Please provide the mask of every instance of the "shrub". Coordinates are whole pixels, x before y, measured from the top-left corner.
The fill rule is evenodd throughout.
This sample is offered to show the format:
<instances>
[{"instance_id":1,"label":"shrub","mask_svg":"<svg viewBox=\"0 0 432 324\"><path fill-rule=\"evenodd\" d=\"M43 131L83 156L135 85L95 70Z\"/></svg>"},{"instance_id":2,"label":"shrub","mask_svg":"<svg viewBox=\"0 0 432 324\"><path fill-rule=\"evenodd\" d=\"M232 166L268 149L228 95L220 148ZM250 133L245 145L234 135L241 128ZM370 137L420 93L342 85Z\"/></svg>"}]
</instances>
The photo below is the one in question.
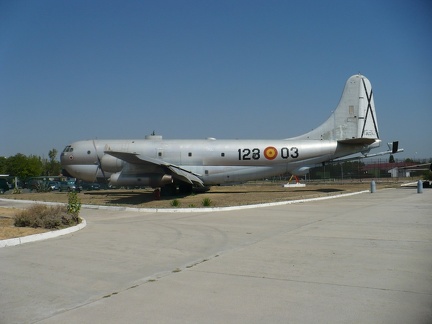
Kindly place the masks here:
<instances>
[{"instance_id":1,"label":"shrub","mask_svg":"<svg viewBox=\"0 0 432 324\"><path fill-rule=\"evenodd\" d=\"M81 207L81 202L76 191L72 191L68 193L68 199L67 212L78 217Z\"/></svg>"},{"instance_id":2,"label":"shrub","mask_svg":"<svg viewBox=\"0 0 432 324\"><path fill-rule=\"evenodd\" d=\"M34 186L35 191L40 193L43 192L47 192L51 191L51 187L47 181L37 181Z\"/></svg>"},{"instance_id":3,"label":"shrub","mask_svg":"<svg viewBox=\"0 0 432 324\"><path fill-rule=\"evenodd\" d=\"M64 217L58 217L60 216L56 213L47 213L43 219L42 220L42 226L39 227L41 227L49 229L54 229L62 227L62 225L69 225L69 223L63 224L62 222L62 218Z\"/></svg>"},{"instance_id":4,"label":"shrub","mask_svg":"<svg viewBox=\"0 0 432 324\"><path fill-rule=\"evenodd\" d=\"M31 224L33 224L34 217L32 217L32 215L28 210L24 210L15 215L14 222L14 226L19 227L31 227Z\"/></svg>"},{"instance_id":5,"label":"shrub","mask_svg":"<svg viewBox=\"0 0 432 324\"><path fill-rule=\"evenodd\" d=\"M15 194L21 194L21 190L20 189L15 187L16 188L14 188L12 193Z\"/></svg>"},{"instance_id":6,"label":"shrub","mask_svg":"<svg viewBox=\"0 0 432 324\"><path fill-rule=\"evenodd\" d=\"M61 228L75 225L79 223L79 219L77 219L72 215L67 212L67 207L63 206L54 206L38 205L34 205L29 208L25 210L20 211L15 217L14 221L14 225L18 227L27 227L53 229Z\"/></svg>"},{"instance_id":7,"label":"shrub","mask_svg":"<svg viewBox=\"0 0 432 324\"><path fill-rule=\"evenodd\" d=\"M170 203L172 207L179 207L180 205L180 201L177 199L173 199L175 200L171 201L171 203Z\"/></svg>"},{"instance_id":8,"label":"shrub","mask_svg":"<svg viewBox=\"0 0 432 324\"><path fill-rule=\"evenodd\" d=\"M207 197L202 200L202 205L206 207L211 206L212 202L210 198Z\"/></svg>"}]
</instances>

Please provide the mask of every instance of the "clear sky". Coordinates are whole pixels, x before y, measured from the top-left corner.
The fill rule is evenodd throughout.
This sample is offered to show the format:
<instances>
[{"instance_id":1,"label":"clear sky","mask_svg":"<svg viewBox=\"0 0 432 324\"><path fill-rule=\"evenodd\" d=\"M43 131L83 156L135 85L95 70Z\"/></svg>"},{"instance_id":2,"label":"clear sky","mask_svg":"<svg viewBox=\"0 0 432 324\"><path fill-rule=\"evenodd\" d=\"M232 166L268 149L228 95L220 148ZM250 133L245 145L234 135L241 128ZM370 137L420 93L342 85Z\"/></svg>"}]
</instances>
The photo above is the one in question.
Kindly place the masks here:
<instances>
[{"instance_id":1,"label":"clear sky","mask_svg":"<svg viewBox=\"0 0 432 324\"><path fill-rule=\"evenodd\" d=\"M405 152L395 158L432 158L432 2L427 0L301 1L244 0L186 1L118 1L0 0L0 156L10 156L18 153L46 156L53 147L59 151L75 140L103 138L143 138L154 131L166 138L249 138L280 139L299 135L314 128L327 119L339 101L346 79L360 72L372 82L381 138L384 143L398 139Z\"/></svg>"}]
</instances>

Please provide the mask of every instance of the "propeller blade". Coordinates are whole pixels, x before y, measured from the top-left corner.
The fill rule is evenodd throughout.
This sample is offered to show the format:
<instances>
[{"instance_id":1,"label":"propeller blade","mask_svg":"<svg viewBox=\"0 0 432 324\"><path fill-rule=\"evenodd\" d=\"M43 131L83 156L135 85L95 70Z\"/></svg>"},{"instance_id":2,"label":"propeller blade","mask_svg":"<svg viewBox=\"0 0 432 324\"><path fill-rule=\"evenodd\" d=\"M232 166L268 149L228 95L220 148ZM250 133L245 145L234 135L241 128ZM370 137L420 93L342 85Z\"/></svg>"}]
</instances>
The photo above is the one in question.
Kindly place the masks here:
<instances>
[{"instance_id":1,"label":"propeller blade","mask_svg":"<svg viewBox=\"0 0 432 324\"><path fill-rule=\"evenodd\" d=\"M95 179L97 179L97 175L99 168L101 171L104 179L106 179L105 173L103 169L101 164L101 160L98 153L97 147L95 143L95 140L93 140L93 145L95 149L96 157L97 157L98 169L96 169Z\"/></svg>"}]
</instances>

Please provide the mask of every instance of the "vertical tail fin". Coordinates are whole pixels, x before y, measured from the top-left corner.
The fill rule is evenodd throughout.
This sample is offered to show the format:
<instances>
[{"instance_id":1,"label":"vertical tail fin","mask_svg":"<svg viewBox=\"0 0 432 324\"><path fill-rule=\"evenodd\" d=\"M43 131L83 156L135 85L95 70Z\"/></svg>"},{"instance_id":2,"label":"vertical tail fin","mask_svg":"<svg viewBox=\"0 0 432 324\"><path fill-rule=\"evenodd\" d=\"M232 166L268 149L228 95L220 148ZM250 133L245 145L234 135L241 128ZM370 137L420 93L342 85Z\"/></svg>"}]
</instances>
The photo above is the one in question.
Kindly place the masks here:
<instances>
[{"instance_id":1,"label":"vertical tail fin","mask_svg":"<svg viewBox=\"0 0 432 324\"><path fill-rule=\"evenodd\" d=\"M337 107L328 120L315 129L303 135L296 137L295 139L334 140L352 142L374 142L375 139L379 139L379 135L377 119L373 97L372 86L367 78L359 74L350 77L347 81L339 103Z\"/></svg>"}]
</instances>

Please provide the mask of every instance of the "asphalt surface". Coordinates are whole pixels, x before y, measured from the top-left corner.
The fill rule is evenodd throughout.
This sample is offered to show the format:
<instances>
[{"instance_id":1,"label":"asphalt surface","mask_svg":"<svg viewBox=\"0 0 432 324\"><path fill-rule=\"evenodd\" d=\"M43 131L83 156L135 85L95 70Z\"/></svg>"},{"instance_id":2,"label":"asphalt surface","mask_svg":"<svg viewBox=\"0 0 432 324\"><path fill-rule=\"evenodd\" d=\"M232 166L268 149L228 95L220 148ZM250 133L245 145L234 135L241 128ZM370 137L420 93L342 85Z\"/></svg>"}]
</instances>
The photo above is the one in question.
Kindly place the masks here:
<instances>
[{"instance_id":1,"label":"asphalt surface","mask_svg":"<svg viewBox=\"0 0 432 324\"><path fill-rule=\"evenodd\" d=\"M280 323L432 323L432 189L426 189L420 194L413 188L383 190L327 200L232 211L208 211L200 213L163 213L83 209L81 214L87 221L87 227L77 232L56 238L0 249L0 323ZM0 206L15 204L1 201Z\"/></svg>"}]
</instances>

